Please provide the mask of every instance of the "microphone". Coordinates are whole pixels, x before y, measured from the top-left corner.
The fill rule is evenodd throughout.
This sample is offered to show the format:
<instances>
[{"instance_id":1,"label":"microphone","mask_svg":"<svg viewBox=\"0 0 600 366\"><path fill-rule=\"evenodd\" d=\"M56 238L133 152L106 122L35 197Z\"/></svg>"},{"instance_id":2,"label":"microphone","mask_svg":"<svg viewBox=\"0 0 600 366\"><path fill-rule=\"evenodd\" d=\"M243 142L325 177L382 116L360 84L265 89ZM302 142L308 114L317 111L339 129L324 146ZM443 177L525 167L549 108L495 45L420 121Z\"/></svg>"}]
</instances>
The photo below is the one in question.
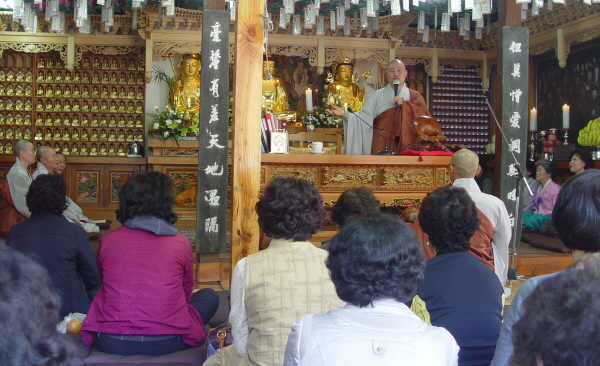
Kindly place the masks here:
<instances>
[{"instance_id":1,"label":"microphone","mask_svg":"<svg viewBox=\"0 0 600 366\"><path fill-rule=\"evenodd\" d=\"M394 79L393 81L394 95L394 96L398 96L399 81L398 79Z\"/></svg>"},{"instance_id":2,"label":"microphone","mask_svg":"<svg viewBox=\"0 0 600 366\"><path fill-rule=\"evenodd\" d=\"M375 132L382 137L385 143L385 149L374 154L375 155L398 155L397 153L388 150L388 142L386 138L378 131L372 126L369 124L363 119L353 111L351 107L348 107L347 110L350 114L351 113L359 119L368 126Z\"/></svg>"}]
</instances>

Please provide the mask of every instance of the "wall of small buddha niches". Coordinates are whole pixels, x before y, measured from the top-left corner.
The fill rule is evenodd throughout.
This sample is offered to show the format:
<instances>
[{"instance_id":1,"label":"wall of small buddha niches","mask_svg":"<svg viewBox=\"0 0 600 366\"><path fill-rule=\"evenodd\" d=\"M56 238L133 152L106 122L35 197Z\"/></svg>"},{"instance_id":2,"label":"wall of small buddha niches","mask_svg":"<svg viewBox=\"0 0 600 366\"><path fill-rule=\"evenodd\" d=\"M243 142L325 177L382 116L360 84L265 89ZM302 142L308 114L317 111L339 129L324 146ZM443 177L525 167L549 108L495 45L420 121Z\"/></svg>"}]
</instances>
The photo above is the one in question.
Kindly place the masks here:
<instances>
[{"instance_id":1,"label":"wall of small buddha niches","mask_svg":"<svg viewBox=\"0 0 600 366\"><path fill-rule=\"evenodd\" d=\"M142 143L144 138L144 66L137 55L111 55L83 54L79 65L71 72L65 68L58 53L47 53L31 54L5 51L0 59L0 154L12 154L15 141L22 139L33 141L35 147L49 146L68 155L93 155L126 156L130 145L135 139Z\"/></svg>"}]
</instances>

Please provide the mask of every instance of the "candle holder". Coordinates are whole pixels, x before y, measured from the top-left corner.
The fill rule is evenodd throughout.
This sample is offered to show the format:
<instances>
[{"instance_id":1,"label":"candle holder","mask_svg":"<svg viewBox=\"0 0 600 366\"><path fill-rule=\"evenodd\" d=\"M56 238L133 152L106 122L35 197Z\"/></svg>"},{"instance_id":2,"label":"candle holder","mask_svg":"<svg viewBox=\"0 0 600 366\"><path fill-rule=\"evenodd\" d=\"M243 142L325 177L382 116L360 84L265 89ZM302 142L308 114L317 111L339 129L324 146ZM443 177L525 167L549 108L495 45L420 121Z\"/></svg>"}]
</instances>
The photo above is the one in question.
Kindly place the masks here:
<instances>
[{"instance_id":1,"label":"candle holder","mask_svg":"<svg viewBox=\"0 0 600 366\"><path fill-rule=\"evenodd\" d=\"M564 134L564 144L562 145L569 145L568 140L568 134L570 130L570 128L563 128Z\"/></svg>"},{"instance_id":2,"label":"candle holder","mask_svg":"<svg viewBox=\"0 0 600 366\"><path fill-rule=\"evenodd\" d=\"M529 150L529 160L531 161L535 161L536 149L536 131L534 130L531 131L531 141L529 145L528 144Z\"/></svg>"},{"instance_id":3,"label":"candle holder","mask_svg":"<svg viewBox=\"0 0 600 366\"><path fill-rule=\"evenodd\" d=\"M315 131L315 127L313 123L314 113L315 112L307 112L306 114L308 118L308 121L305 126L307 132L313 132Z\"/></svg>"}]
</instances>

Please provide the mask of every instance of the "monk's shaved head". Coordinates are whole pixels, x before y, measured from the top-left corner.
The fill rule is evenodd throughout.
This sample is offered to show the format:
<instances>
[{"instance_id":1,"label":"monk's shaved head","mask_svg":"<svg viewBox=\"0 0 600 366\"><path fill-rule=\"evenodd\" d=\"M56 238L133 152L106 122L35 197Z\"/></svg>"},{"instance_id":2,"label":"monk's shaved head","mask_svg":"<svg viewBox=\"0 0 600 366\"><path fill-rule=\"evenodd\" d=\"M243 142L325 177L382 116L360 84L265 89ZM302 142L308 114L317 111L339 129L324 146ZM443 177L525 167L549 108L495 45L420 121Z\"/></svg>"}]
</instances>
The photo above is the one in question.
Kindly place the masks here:
<instances>
[{"instance_id":1,"label":"monk's shaved head","mask_svg":"<svg viewBox=\"0 0 600 366\"><path fill-rule=\"evenodd\" d=\"M479 165L479 159L476 153L470 150L466 149L461 149L454 154L451 160L451 165L453 166L457 176L457 178L474 178L477 173Z\"/></svg>"}]
</instances>

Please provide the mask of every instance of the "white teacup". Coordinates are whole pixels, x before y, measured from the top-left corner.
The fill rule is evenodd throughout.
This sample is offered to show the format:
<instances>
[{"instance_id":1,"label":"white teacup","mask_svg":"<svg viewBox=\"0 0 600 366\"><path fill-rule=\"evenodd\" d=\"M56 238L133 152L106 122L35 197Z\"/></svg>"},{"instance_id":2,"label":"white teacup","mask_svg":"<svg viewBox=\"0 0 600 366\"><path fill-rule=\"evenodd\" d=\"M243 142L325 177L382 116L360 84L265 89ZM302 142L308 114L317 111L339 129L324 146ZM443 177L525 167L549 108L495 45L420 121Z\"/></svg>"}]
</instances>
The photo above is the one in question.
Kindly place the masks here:
<instances>
[{"instance_id":1,"label":"white teacup","mask_svg":"<svg viewBox=\"0 0 600 366\"><path fill-rule=\"evenodd\" d=\"M310 148L312 153L319 153L323 151L323 142L313 142L307 146Z\"/></svg>"}]
</instances>

